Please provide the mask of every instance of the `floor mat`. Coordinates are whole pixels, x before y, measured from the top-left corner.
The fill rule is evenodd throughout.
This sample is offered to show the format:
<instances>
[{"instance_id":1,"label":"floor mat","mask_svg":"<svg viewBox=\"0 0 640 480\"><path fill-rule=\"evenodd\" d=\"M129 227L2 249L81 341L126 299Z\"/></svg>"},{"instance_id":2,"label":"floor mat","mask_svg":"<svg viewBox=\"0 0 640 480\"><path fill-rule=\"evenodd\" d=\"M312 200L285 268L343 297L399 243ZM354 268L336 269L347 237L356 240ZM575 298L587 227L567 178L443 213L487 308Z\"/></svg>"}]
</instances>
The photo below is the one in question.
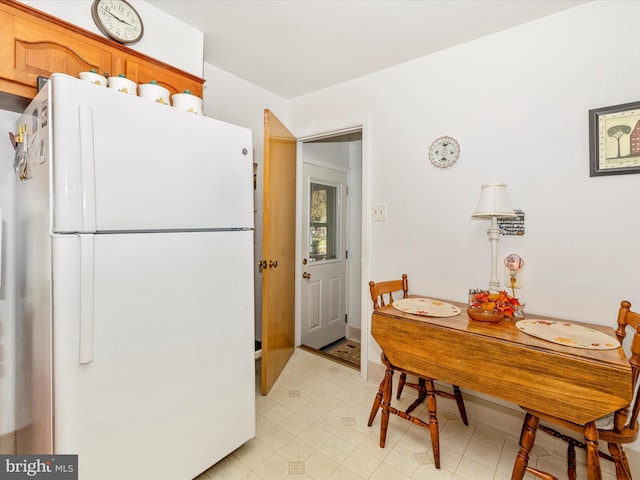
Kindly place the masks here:
<instances>
[{"instance_id":1,"label":"floor mat","mask_svg":"<svg viewBox=\"0 0 640 480\"><path fill-rule=\"evenodd\" d=\"M359 367L360 365L360 356L361 348L360 343L352 340L347 340L342 343L326 351L328 355L338 358L353 364Z\"/></svg>"}]
</instances>

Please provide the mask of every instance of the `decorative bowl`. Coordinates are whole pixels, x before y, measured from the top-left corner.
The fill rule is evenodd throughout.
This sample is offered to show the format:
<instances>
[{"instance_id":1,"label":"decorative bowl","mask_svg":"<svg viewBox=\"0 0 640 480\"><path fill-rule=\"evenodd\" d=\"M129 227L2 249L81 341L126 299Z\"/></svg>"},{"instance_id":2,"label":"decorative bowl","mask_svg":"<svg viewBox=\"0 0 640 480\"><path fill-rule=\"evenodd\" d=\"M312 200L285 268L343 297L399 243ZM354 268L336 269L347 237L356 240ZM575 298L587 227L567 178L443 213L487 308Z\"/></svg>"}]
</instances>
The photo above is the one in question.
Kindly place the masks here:
<instances>
[{"instance_id":1,"label":"decorative bowl","mask_svg":"<svg viewBox=\"0 0 640 480\"><path fill-rule=\"evenodd\" d=\"M494 311L486 311L479 308L468 308L467 313L470 319L476 321L494 323L500 322L504 318L504 314L500 312Z\"/></svg>"}]
</instances>

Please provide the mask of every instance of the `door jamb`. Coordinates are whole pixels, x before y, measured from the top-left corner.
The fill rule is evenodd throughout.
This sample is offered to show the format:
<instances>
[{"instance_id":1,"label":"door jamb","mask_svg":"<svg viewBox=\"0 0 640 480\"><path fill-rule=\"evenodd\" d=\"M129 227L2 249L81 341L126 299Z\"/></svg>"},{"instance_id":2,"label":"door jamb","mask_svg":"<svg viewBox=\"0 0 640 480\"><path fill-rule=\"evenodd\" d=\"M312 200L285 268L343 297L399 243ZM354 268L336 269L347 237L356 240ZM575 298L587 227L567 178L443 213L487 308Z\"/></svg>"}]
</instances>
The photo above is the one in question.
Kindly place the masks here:
<instances>
[{"instance_id":1,"label":"door jamb","mask_svg":"<svg viewBox=\"0 0 640 480\"><path fill-rule=\"evenodd\" d=\"M361 354L360 377L368 380L368 370L369 356L371 352L370 345L373 340L370 333L371 329L371 316L372 308L366 279L370 278L370 226L368 214L370 207L371 123L372 118L368 117L360 123L340 128L330 129L303 136L297 136L296 177L296 226L295 271L296 278L295 287L295 346L301 346L301 284L300 280L302 272L301 242L302 238L301 228L302 214L301 204L302 190L302 163L303 143L307 141L336 136L347 133L357 131L362 131L362 171L361 200L362 204L361 219L361 288L360 292L361 314Z\"/></svg>"}]
</instances>

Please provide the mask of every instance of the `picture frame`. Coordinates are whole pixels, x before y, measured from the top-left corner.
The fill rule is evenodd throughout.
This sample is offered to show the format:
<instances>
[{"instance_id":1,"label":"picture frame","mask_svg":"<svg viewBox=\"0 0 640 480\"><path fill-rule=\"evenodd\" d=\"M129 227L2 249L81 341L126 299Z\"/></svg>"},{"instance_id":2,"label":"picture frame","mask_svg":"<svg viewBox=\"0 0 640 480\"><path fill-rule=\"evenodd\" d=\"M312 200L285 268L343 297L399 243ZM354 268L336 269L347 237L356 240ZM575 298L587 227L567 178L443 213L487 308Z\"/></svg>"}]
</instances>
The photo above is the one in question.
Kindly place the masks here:
<instances>
[{"instance_id":1,"label":"picture frame","mask_svg":"<svg viewBox=\"0 0 640 480\"><path fill-rule=\"evenodd\" d=\"M624 104L589 110L590 154L590 177L598 176L640 173L640 102L633 102Z\"/></svg>"}]
</instances>

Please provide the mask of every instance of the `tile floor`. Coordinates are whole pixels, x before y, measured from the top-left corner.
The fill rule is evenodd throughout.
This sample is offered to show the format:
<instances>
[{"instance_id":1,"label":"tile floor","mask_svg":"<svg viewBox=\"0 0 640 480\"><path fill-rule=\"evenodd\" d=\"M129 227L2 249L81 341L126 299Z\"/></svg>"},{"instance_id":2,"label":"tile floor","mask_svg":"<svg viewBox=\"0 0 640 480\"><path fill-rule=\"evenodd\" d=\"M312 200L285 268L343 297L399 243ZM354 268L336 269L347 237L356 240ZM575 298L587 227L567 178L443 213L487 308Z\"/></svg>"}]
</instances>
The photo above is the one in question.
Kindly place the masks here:
<instances>
[{"instance_id":1,"label":"tile floor","mask_svg":"<svg viewBox=\"0 0 640 480\"><path fill-rule=\"evenodd\" d=\"M378 385L361 379L358 371L307 351L297 349L267 397L261 396L259 361L256 372L257 436L199 476L195 480L325 480L390 480L413 479L454 480L508 480L518 448L517 431L513 436L476 422L466 426L460 421L454 401L438 398L438 417L440 429L441 469L437 470L434 465L428 431L395 416L391 416L385 449L379 447L380 413L371 428L366 425ZM567 479L565 458L536 446L531 459L561 479ZM604 480L616 480L611 463L602 461ZM396 405L406 407L414 398L410 389ZM583 463L579 466L578 479L586 478ZM421 406L415 411L423 420L425 407ZM541 432L538 437L548 437Z\"/></svg>"}]
</instances>

